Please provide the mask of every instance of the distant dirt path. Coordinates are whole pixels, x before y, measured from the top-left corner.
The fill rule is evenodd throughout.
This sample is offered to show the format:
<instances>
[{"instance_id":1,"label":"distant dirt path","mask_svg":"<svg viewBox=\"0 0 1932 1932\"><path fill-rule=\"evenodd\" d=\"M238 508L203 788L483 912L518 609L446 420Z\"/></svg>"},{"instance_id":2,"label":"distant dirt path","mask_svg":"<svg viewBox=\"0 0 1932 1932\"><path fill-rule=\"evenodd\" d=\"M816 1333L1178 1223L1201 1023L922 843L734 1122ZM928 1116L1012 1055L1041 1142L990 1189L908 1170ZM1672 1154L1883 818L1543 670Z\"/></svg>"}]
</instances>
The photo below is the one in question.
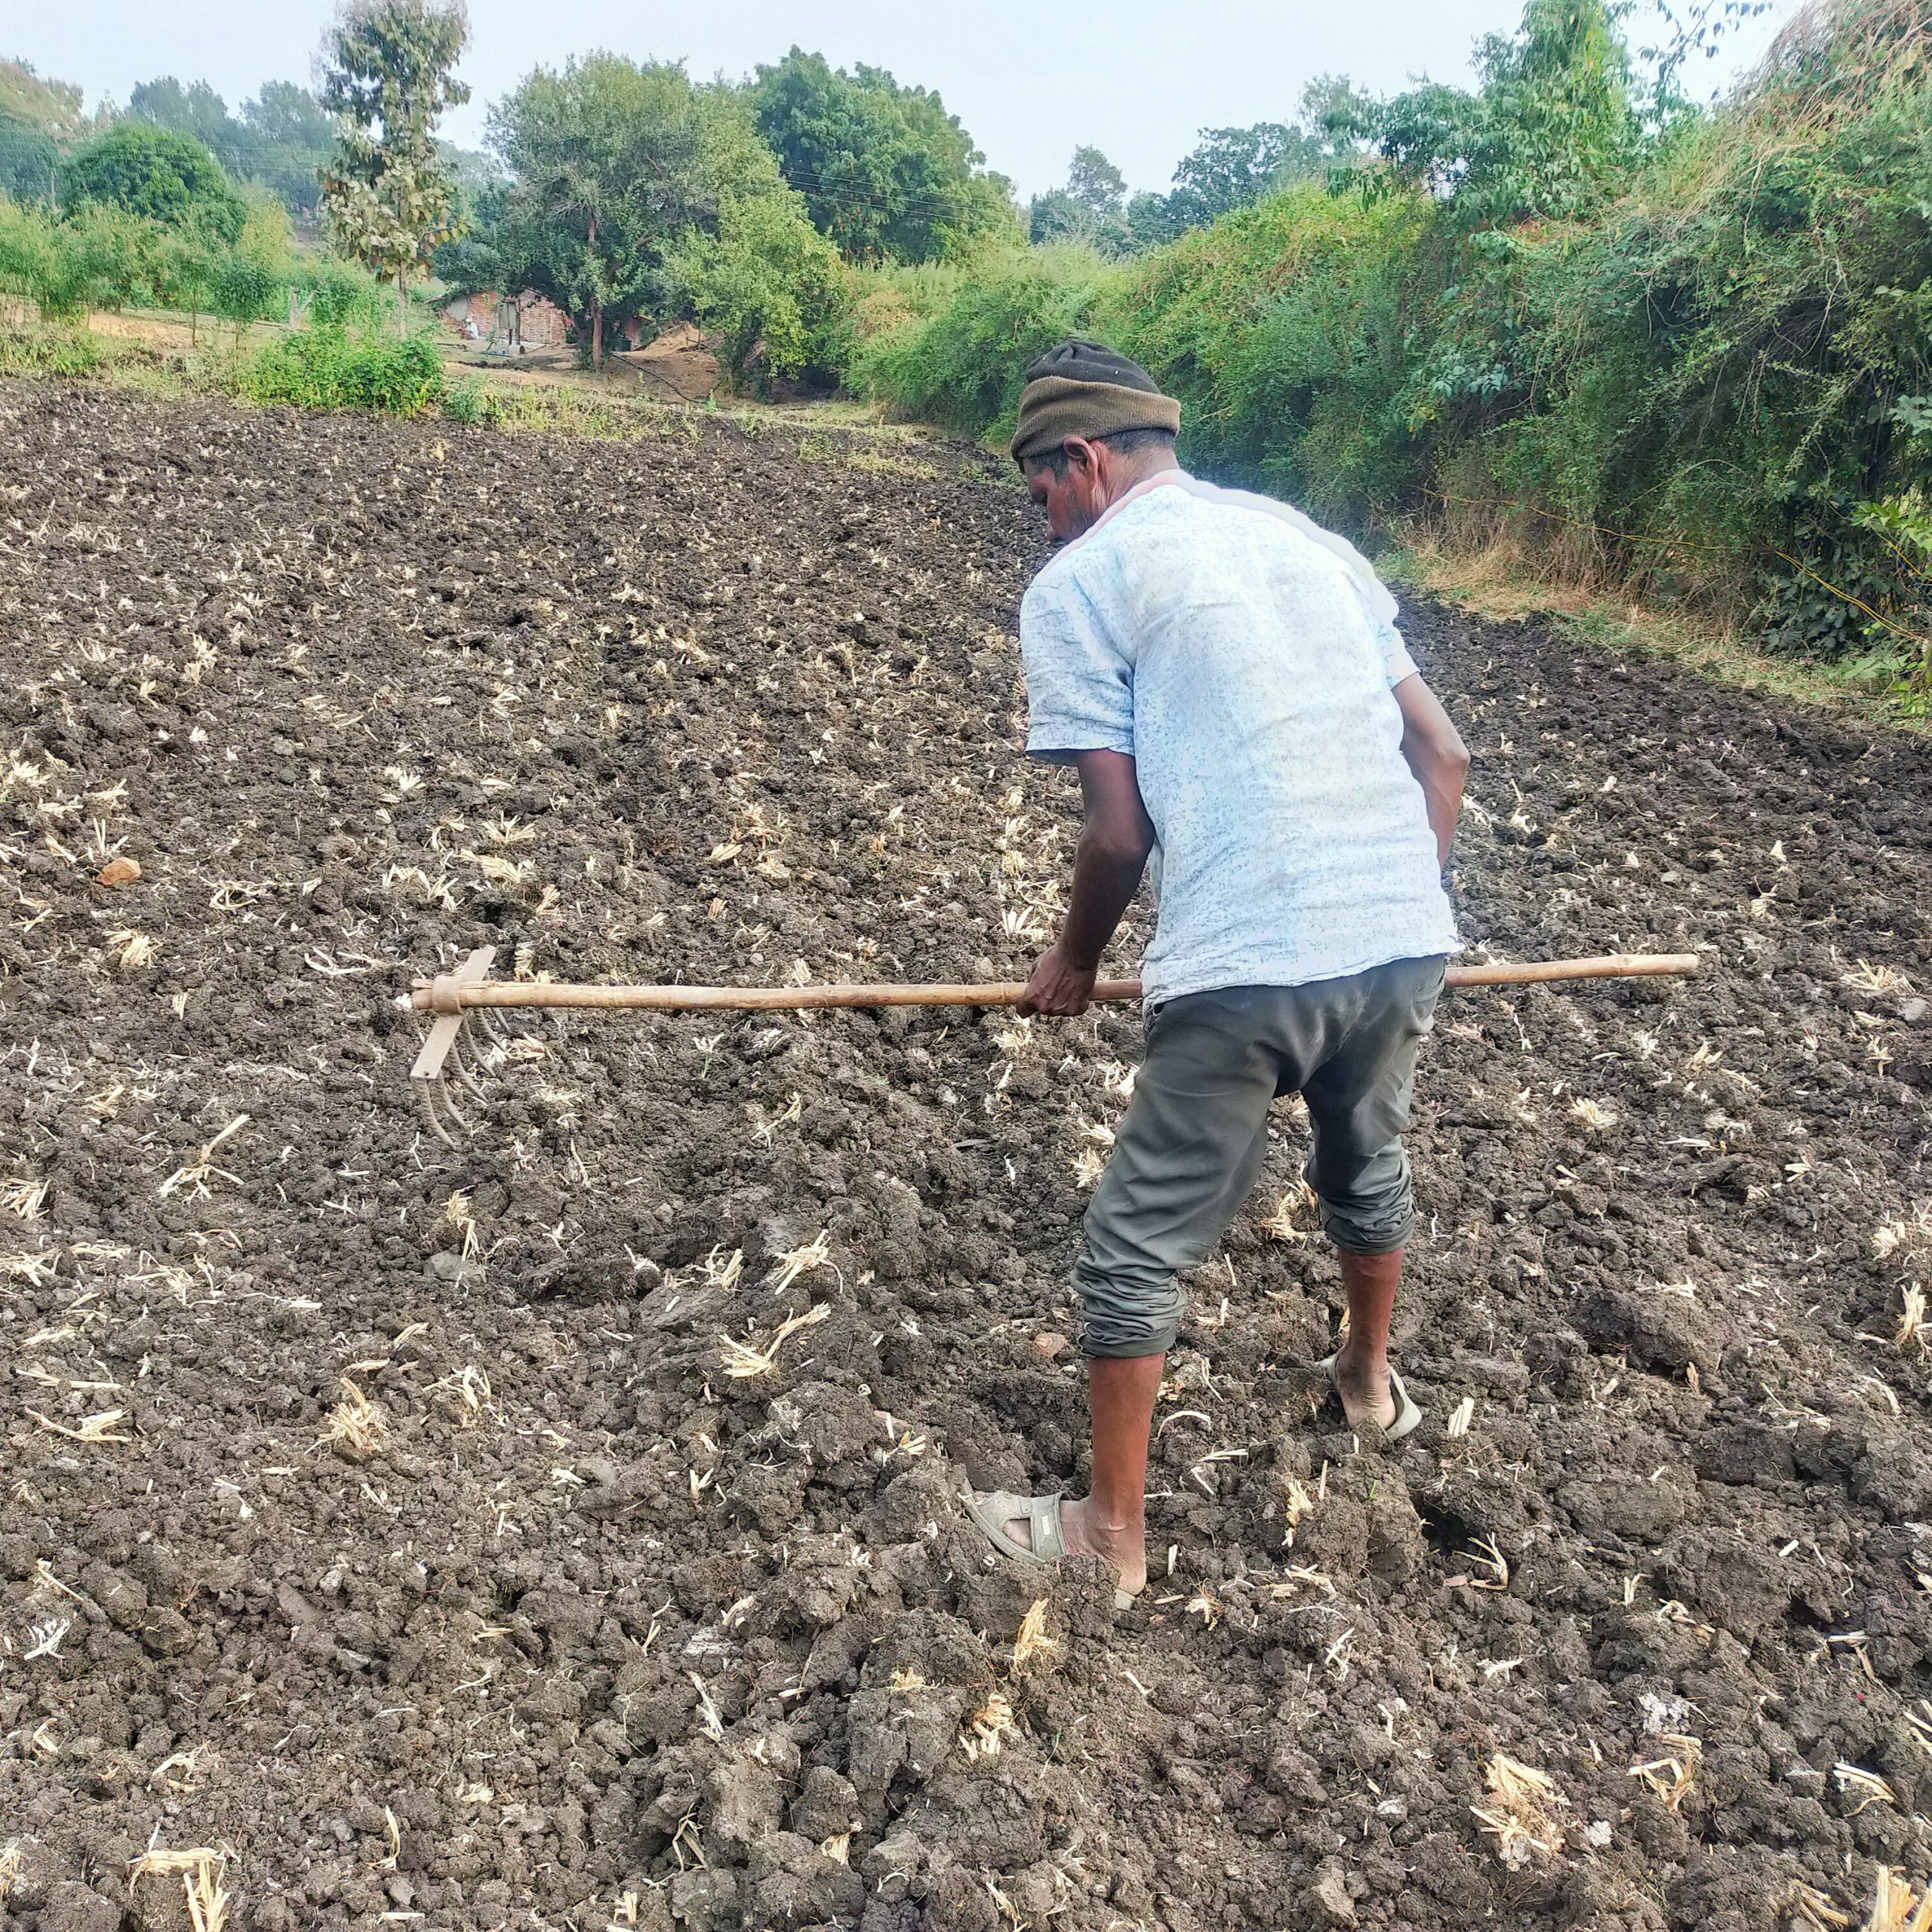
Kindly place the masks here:
<instances>
[{"instance_id":1,"label":"distant dirt path","mask_svg":"<svg viewBox=\"0 0 1932 1932\"><path fill-rule=\"evenodd\" d=\"M1052 921L1076 828L1065 779L1024 764L1014 618L1041 539L1026 500L975 452L911 465L695 417L648 441L588 443L11 383L0 395L0 1918L41 1932L113 1932L145 1849L220 1850L235 1927L928 1927L1749 1929L1795 1923L1806 1886L1862 1924L1878 1863L1931 1875L1932 1466L1924 1348L1893 1339L1932 1273L1926 1097L1932 1090L1932 788L1924 746L1426 605L1409 628L1478 752L1457 881L1467 937L1512 957L1700 946L1700 981L1457 997L1427 1050L1414 1149L1424 1227L1397 1344L1428 1423L1398 1458L1360 1457L1309 1389L1338 1307L1335 1272L1294 1195L1304 1128L1292 1104L1251 1211L1198 1276L1157 1429L1151 1598L1118 1625L1095 1579L1055 1586L1041 1651L1014 1655L1033 1594L960 1525L955 1485L1077 1483L1084 1404L1063 1353L1066 1263L1139 1041L1131 1016L1057 1026L952 1014L545 1022L503 1049L460 1155L420 1135L406 1091L408 977L485 942L529 973L728 980L1017 977ZM186 1931L180 1875L135 1878L132 1924ZM140 863L136 884L93 882L110 854Z\"/></svg>"}]
</instances>

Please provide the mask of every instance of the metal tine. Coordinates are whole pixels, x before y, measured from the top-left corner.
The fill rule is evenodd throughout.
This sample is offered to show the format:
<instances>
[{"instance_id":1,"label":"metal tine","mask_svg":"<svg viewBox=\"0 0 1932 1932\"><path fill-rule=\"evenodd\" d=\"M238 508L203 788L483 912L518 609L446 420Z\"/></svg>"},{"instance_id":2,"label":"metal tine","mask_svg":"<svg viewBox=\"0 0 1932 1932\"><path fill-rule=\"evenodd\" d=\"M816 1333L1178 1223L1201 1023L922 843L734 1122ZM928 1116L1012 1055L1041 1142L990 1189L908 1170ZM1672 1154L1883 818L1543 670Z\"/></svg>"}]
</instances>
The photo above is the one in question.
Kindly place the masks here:
<instances>
[{"instance_id":1,"label":"metal tine","mask_svg":"<svg viewBox=\"0 0 1932 1932\"><path fill-rule=\"evenodd\" d=\"M487 1103L488 1096L476 1076L482 1069L474 1066L473 1048L466 1041L463 1032L460 1030L452 1045L449 1058L458 1079L472 1098L481 1103Z\"/></svg>"},{"instance_id":2,"label":"metal tine","mask_svg":"<svg viewBox=\"0 0 1932 1932\"><path fill-rule=\"evenodd\" d=\"M428 1126L443 1143L454 1150L458 1144L442 1123L430 1091L431 1088L441 1083L418 1081L411 1082L421 1112Z\"/></svg>"}]
</instances>

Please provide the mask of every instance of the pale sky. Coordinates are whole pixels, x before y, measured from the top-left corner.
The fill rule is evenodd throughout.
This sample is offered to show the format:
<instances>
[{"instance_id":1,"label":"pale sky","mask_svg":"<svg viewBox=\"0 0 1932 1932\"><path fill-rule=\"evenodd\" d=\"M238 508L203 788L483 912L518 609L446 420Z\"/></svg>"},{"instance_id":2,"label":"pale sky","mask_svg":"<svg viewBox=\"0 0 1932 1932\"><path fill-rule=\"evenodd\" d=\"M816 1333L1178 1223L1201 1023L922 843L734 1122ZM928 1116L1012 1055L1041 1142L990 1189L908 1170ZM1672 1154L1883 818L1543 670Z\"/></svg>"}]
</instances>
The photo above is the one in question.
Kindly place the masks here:
<instances>
[{"instance_id":1,"label":"pale sky","mask_svg":"<svg viewBox=\"0 0 1932 1932\"><path fill-rule=\"evenodd\" d=\"M1100 6L1048 6L1032 0L590 0L543 6L526 0L469 0L473 38L460 71L474 96L440 131L463 146L481 146L486 106L534 67L601 47L635 58L684 59L694 77L742 76L798 43L842 66L862 62L888 69L902 82L935 88L1023 196L1061 181L1075 144L1097 145L1137 187L1161 189L1201 128L1291 118L1305 82L1322 72L1341 72L1377 92L1394 91L1419 77L1466 83L1473 41L1515 26L1521 0L1109 0ZM309 80L331 6L328 0L0 0L0 57L24 58L44 75L81 83L92 106L104 96L124 103L134 84L164 75L208 80L234 108L267 78ZM1799 0L1774 0L1770 15L1743 29L1692 83L1706 94L1757 57ZM1653 20L1642 0L1628 30L1633 47L1646 43Z\"/></svg>"}]
</instances>

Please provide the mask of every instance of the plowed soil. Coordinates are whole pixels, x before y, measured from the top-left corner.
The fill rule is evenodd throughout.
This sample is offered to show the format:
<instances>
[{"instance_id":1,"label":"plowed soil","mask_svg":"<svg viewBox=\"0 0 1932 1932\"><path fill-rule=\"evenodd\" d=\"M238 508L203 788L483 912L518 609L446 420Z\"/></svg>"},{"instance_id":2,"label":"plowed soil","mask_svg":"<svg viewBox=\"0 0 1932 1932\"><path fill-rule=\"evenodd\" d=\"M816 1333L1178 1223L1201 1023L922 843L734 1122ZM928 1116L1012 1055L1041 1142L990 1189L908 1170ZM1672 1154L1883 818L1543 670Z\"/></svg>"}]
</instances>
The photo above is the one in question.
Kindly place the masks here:
<instances>
[{"instance_id":1,"label":"plowed soil","mask_svg":"<svg viewBox=\"0 0 1932 1932\"><path fill-rule=\"evenodd\" d=\"M503 974L721 981L1019 976L1052 921L1076 828L1067 781L1023 762L1016 602L1044 547L1031 506L986 458L691 419L655 440L595 445L10 384L0 398L0 1919L43 1932L187 1927L197 1872L233 1927L1069 1927L1694 1928L1863 1924L1881 1866L1932 1879L1932 1375L1915 1326L1932 1267L1926 1097L1932 1089L1932 791L1924 746L1426 605L1409 629L1478 754L1456 877L1467 938L1505 957L1696 947L1700 980L1451 995L1426 1057L1414 1146L1425 1228L1397 1321L1401 1362L1429 1420L1397 1455L1361 1454L1310 1386L1339 1312L1335 1271L1295 1190L1303 1120L1287 1103L1263 1186L1193 1290L1157 1423L1149 1595L1118 1618L1096 1577L1038 1589L983 1550L952 1500L958 1484L1078 1487L1084 1445L1065 1272L1139 1041L1132 1013L1028 1026L998 1013L532 1020L490 1044L454 1149L411 1108L410 977L494 944Z\"/></svg>"}]
</instances>

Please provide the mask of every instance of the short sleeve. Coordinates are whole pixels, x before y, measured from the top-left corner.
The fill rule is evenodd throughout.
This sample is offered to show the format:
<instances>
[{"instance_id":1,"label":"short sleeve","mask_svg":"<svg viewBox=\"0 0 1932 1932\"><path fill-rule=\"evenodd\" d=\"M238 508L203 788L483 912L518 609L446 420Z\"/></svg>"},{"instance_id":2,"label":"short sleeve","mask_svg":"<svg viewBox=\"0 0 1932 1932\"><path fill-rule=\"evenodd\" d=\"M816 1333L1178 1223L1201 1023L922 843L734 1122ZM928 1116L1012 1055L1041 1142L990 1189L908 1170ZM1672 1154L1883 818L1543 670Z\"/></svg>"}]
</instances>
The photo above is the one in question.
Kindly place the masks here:
<instances>
[{"instance_id":1,"label":"short sleeve","mask_svg":"<svg viewBox=\"0 0 1932 1932\"><path fill-rule=\"evenodd\" d=\"M1399 630L1392 621L1379 626L1377 640L1383 656L1388 683L1392 689L1411 675L1417 675L1418 668Z\"/></svg>"},{"instance_id":2,"label":"short sleeve","mask_svg":"<svg viewBox=\"0 0 1932 1932\"><path fill-rule=\"evenodd\" d=\"M1028 703L1027 753L1044 761L1067 763L1078 752L1105 749L1134 755L1133 669L1100 611L1072 574L1063 568L1046 582L1035 581L1022 600L1020 635Z\"/></svg>"},{"instance_id":3,"label":"short sleeve","mask_svg":"<svg viewBox=\"0 0 1932 1932\"><path fill-rule=\"evenodd\" d=\"M1373 629L1388 684L1391 689L1417 672L1418 669L1393 619L1397 608L1394 600L1364 565L1362 573L1351 572L1351 580L1358 601Z\"/></svg>"}]
</instances>

